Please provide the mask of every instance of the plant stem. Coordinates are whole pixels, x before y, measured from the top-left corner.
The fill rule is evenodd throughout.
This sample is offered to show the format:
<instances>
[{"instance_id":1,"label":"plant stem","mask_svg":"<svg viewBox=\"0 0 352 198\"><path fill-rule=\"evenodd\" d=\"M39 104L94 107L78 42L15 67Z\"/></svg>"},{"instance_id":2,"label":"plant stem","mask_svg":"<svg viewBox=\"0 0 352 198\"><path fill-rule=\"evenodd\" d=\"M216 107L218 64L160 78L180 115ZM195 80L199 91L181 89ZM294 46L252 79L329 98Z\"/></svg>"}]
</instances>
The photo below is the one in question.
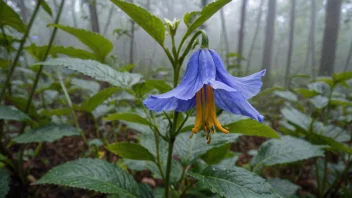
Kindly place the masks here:
<instances>
[{"instance_id":1,"label":"plant stem","mask_svg":"<svg viewBox=\"0 0 352 198\"><path fill-rule=\"evenodd\" d=\"M11 79L16 66L18 62L22 51L25 43L30 31L33 24L35 18L38 12L39 8L41 4L41 0L38 0L34 11L31 17L30 21L26 30L21 40L19 48L17 51L14 61L12 63L9 73L8 73L4 84L3 85L0 95L0 103L1 103L5 95L6 89L9 85Z\"/></svg>"}]
</instances>

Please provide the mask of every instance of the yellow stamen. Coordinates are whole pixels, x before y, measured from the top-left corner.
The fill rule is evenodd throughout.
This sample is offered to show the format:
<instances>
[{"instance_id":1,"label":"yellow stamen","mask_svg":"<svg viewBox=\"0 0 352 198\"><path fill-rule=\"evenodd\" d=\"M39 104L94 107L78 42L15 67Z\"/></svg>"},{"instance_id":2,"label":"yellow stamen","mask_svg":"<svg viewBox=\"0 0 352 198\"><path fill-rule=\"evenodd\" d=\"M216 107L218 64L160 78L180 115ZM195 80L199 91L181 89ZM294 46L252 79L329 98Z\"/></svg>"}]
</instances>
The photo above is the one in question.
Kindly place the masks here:
<instances>
[{"instance_id":1,"label":"yellow stamen","mask_svg":"<svg viewBox=\"0 0 352 198\"><path fill-rule=\"evenodd\" d=\"M223 128L216 116L216 109L214 97L214 93L213 88L207 85L202 88L196 93L196 120L195 118L194 128L192 128L192 134L190 138L200 130L203 125L203 127L206 137L208 145L209 144L211 140L211 136L214 132L214 127L215 127L224 133L229 133L228 129Z\"/></svg>"}]
</instances>

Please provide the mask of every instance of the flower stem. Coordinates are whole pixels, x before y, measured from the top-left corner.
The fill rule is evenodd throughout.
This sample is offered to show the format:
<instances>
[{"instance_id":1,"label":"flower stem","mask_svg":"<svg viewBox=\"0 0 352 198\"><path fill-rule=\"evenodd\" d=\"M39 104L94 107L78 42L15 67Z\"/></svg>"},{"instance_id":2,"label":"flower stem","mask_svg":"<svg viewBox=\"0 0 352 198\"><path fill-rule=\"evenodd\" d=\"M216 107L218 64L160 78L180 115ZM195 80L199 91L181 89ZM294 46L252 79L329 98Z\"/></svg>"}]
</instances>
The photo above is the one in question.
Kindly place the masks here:
<instances>
[{"instance_id":1,"label":"flower stem","mask_svg":"<svg viewBox=\"0 0 352 198\"><path fill-rule=\"evenodd\" d=\"M8 73L4 84L3 85L0 95L0 102L2 101L5 95L6 90L9 85L11 79L16 66L18 62L22 51L32 26L35 18L38 12L39 8L41 4L41 0L38 0L34 11L31 17L30 21L24 34L21 40L21 42L18 50L17 51L15 58L11 65L9 73Z\"/></svg>"}]
</instances>

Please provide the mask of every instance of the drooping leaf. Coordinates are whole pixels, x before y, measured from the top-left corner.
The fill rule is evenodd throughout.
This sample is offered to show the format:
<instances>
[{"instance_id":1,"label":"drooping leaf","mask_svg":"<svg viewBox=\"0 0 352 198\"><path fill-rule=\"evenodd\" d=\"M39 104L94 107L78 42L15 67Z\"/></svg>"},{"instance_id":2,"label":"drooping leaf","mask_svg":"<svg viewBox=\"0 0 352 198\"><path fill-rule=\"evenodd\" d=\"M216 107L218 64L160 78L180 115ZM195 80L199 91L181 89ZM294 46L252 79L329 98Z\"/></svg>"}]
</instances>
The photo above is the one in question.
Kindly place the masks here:
<instances>
[{"instance_id":1,"label":"drooping leaf","mask_svg":"<svg viewBox=\"0 0 352 198\"><path fill-rule=\"evenodd\" d=\"M0 119L6 120L10 120L23 121L30 120L30 118L26 114L21 111L11 108L7 106L0 105Z\"/></svg>"},{"instance_id":2,"label":"drooping leaf","mask_svg":"<svg viewBox=\"0 0 352 198\"><path fill-rule=\"evenodd\" d=\"M174 150L176 155L177 154L181 159L182 163L187 164L191 164L202 155L206 153L207 151L211 149L220 147L227 144L234 142L238 139L239 135L235 134L224 134L220 132L219 132L212 135L212 139L210 144L207 144L205 138L201 133L193 135L194 136L190 139L189 137L191 133L183 133L177 136L175 143Z\"/></svg>"},{"instance_id":3,"label":"drooping leaf","mask_svg":"<svg viewBox=\"0 0 352 198\"><path fill-rule=\"evenodd\" d=\"M51 16L52 16L52 11L50 7L45 0L43 0L40 2L43 9Z\"/></svg>"},{"instance_id":4,"label":"drooping leaf","mask_svg":"<svg viewBox=\"0 0 352 198\"><path fill-rule=\"evenodd\" d=\"M102 90L84 102L79 106L79 109L82 110L89 112L91 112L101 104L107 99L112 96L112 95L118 91L122 90L121 89L120 87L110 87Z\"/></svg>"},{"instance_id":5,"label":"drooping leaf","mask_svg":"<svg viewBox=\"0 0 352 198\"><path fill-rule=\"evenodd\" d=\"M141 74L136 74L123 72L119 72L115 70L107 65L103 64L93 60L84 60L73 58L58 58L52 59L44 62L36 63L37 64L41 64L51 66L61 66L84 74L92 77L98 80L108 82L116 86L124 88L129 88L133 85L139 82L141 78Z\"/></svg>"},{"instance_id":6,"label":"drooping leaf","mask_svg":"<svg viewBox=\"0 0 352 198\"><path fill-rule=\"evenodd\" d=\"M184 22L187 27L188 27L198 18L201 13L200 11L192 11L194 12L190 12L185 14L183 20L184 18Z\"/></svg>"},{"instance_id":7,"label":"drooping leaf","mask_svg":"<svg viewBox=\"0 0 352 198\"><path fill-rule=\"evenodd\" d=\"M274 189L277 193L283 197L288 198L292 197L300 187L298 185L294 184L287 180L278 178L271 178L267 180L267 181Z\"/></svg>"},{"instance_id":8,"label":"drooping leaf","mask_svg":"<svg viewBox=\"0 0 352 198\"><path fill-rule=\"evenodd\" d=\"M15 29L19 32L25 32L26 28L26 26L23 22L18 14L9 6L4 2L6 1L0 1L0 26L9 26Z\"/></svg>"},{"instance_id":9,"label":"drooping leaf","mask_svg":"<svg viewBox=\"0 0 352 198\"><path fill-rule=\"evenodd\" d=\"M334 125L328 125L324 126L324 124L316 121L315 123L314 121L313 129L315 133L323 135L329 137L338 142L346 142L350 140L351 139L351 135L344 129Z\"/></svg>"},{"instance_id":10,"label":"drooping leaf","mask_svg":"<svg viewBox=\"0 0 352 198\"><path fill-rule=\"evenodd\" d=\"M115 4L129 16L140 26L163 47L164 46L165 34L165 28L163 23L161 19L160 19L141 7L131 3L125 2L127 1L117 0L110 0Z\"/></svg>"},{"instance_id":11,"label":"drooping leaf","mask_svg":"<svg viewBox=\"0 0 352 198\"><path fill-rule=\"evenodd\" d=\"M217 0L213 2L204 7L200 13L196 18L192 24L189 24L187 31L183 37L183 38L187 38L190 34L200 26L206 21L219 10L225 5L231 1L232 0ZM187 17L187 14L186 15Z\"/></svg>"},{"instance_id":12,"label":"drooping leaf","mask_svg":"<svg viewBox=\"0 0 352 198\"><path fill-rule=\"evenodd\" d=\"M258 154L254 157L252 161L252 165L256 167L263 166L268 166L277 164L290 163L309 158L313 157L324 156L324 152L323 148L327 146L320 146L314 145L301 139L296 138L289 136L284 136L279 140L270 140L261 145L259 149Z\"/></svg>"},{"instance_id":13,"label":"drooping leaf","mask_svg":"<svg viewBox=\"0 0 352 198\"><path fill-rule=\"evenodd\" d=\"M150 124L149 121L142 117L134 113L131 113L127 112L125 113L119 113L111 114L104 118L106 120L121 120L125 121L132 122L145 125L149 125Z\"/></svg>"},{"instance_id":14,"label":"drooping leaf","mask_svg":"<svg viewBox=\"0 0 352 198\"><path fill-rule=\"evenodd\" d=\"M103 193L124 195L132 197L139 197L139 188L133 177L118 167L103 160L95 159L79 159L74 161L68 162L53 168L45 175L36 182L36 184L52 184L61 185L80 188L97 191Z\"/></svg>"},{"instance_id":15,"label":"drooping leaf","mask_svg":"<svg viewBox=\"0 0 352 198\"><path fill-rule=\"evenodd\" d=\"M145 148L142 146L138 144L130 143L126 142L122 142L120 143L116 143L107 145L106 148L110 151L124 158L136 160L145 160L154 161L155 159L153 155Z\"/></svg>"},{"instance_id":16,"label":"drooping leaf","mask_svg":"<svg viewBox=\"0 0 352 198\"><path fill-rule=\"evenodd\" d=\"M330 105L335 106L352 106L352 102L348 100L337 98L332 98L330 101Z\"/></svg>"},{"instance_id":17,"label":"drooping leaf","mask_svg":"<svg viewBox=\"0 0 352 198\"><path fill-rule=\"evenodd\" d=\"M18 143L33 143L48 142L52 142L61 139L62 137L80 135L80 132L75 128L69 125L57 124L52 123L47 125L46 125L39 128L33 129L22 134L14 138L13 140Z\"/></svg>"},{"instance_id":18,"label":"drooping leaf","mask_svg":"<svg viewBox=\"0 0 352 198\"><path fill-rule=\"evenodd\" d=\"M6 196L8 193L10 189L10 185L9 187L10 181L10 176L9 172L5 171L7 170L1 169L0 170L0 198L6 198Z\"/></svg>"},{"instance_id":19,"label":"drooping leaf","mask_svg":"<svg viewBox=\"0 0 352 198\"><path fill-rule=\"evenodd\" d=\"M101 62L105 62L105 57L110 53L113 48L113 44L107 39L101 35L97 33L85 30L85 29L74 28L69 26L65 26L57 24L50 24L50 26L56 27L74 36L78 39L88 47L99 57L99 61Z\"/></svg>"},{"instance_id":20,"label":"drooping leaf","mask_svg":"<svg viewBox=\"0 0 352 198\"><path fill-rule=\"evenodd\" d=\"M229 169L224 168L215 166L210 166L204 170L201 174L195 173L188 173L193 177L199 181L206 188L207 188L213 192L218 194L223 197L232 198L268 198L275 198L280 197L275 193L273 188L262 178L257 175L239 167L233 167Z\"/></svg>"}]
</instances>

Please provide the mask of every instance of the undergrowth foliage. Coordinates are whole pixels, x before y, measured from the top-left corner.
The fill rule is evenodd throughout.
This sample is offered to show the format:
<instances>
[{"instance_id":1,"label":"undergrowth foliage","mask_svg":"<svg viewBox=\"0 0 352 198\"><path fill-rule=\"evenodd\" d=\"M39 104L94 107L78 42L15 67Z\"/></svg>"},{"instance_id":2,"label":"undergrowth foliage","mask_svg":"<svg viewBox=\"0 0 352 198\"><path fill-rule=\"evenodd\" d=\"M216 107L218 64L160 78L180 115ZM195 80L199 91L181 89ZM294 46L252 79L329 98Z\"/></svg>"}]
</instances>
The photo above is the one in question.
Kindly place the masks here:
<instances>
[{"instance_id":1,"label":"undergrowth foliage","mask_svg":"<svg viewBox=\"0 0 352 198\"><path fill-rule=\"evenodd\" d=\"M187 30L177 46L174 38L181 20L162 20L141 7L121 0L110 0L142 28L161 46L173 69L173 81L162 79L145 79L142 74L128 72L134 65L121 66L111 61L112 42L97 33L59 24L63 1L53 24L47 26L54 30L47 45L39 46L26 42L37 13L41 9L53 16L50 6L42 0L38 0L29 24L25 24L14 10L4 2L0 0L0 24L1 30L0 41L1 95L0 101L0 198L16 194L16 184L30 195L36 186L50 184L90 190L92 197L98 192L109 197L229 197L237 198L254 197L297 197L297 192L301 187L295 184L300 176L294 173L281 177L280 173L286 169L309 165L314 179L314 189L309 196L328 197L352 197L351 184L348 177L352 164L351 132L352 110L350 79L352 79L352 72L336 73L329 77L320 77L313 80L304 75L292 76L289 89L274 87L263 90L250 101L265 118L264 124L244 116L217 111L217 119L230 134L215 133L207 143L203 133L195 134L191 140L193 124L196 118L193 108L184 112L169 111L153 112L144 107L143 100L150 95L162 94L177 86L186 57L198 45L198 37L202 35L202 46L207 38L205 32L198 28L231 0L218 0L209 4L200 11L185 13L184 20ZM75 136L82 141L85 149L76 160L65 162L49 170L39 179L31 180L31 167L23 165L36 159L44 146L63 138ZM232 152L230 148L232 144L242 140L244 136L260 136L266 141L256 150L251 151L252 160L239 167L239 156L249 154ZM63 31L82 42L89 50L68 46L53 45L56 31ZM135 178L135 172L149 170L153 179L160 181L157 187L148 185ZM95 134L87 135L79 121L80 113L90 118L94 126ZM32 56L36 63L28 67L18 61L25 51ZM136 131L136 137L132 142L127 139L120 141L118 135L126 133L127 128ZM79 93L85 99L77 104L73 98ZM15 31L23 37L17 40L11 33ZM166 39L171 39L171 46L167 45ZM27 76L22 79L18 78L18 74ZM104 82L104 89L99 87Z\"/></svg>"}]
</instances>

